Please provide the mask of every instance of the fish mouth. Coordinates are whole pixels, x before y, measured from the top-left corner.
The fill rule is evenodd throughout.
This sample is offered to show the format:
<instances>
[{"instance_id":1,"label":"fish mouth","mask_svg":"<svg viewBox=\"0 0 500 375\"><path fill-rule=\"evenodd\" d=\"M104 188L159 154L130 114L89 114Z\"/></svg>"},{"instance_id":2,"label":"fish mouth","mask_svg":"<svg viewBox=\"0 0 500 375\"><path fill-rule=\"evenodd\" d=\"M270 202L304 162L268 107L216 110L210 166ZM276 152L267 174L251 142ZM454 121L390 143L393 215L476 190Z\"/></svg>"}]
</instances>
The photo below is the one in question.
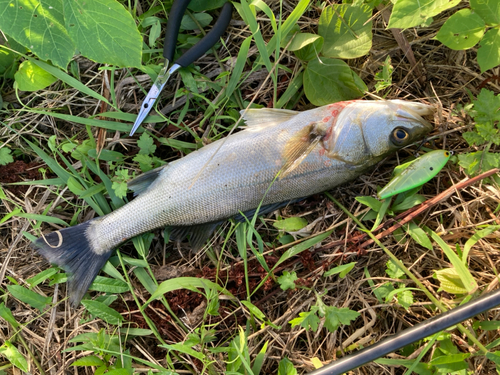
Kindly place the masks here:
<instances>
[{"instance_id":1,"label":"fish mouth","mask_svg":"<svg viewBox=\"0 0 500 375\"><path fill-rule=\"evenodd\" d=\"M435 107L426 104L413 102L407 102L399 100L394 100L389 104L396 114L397 118L404 121L417 122L423 125L425 133L430 132L433 128L432 124L423 117L426 116L433 116L436 111Z\"/></svg>"}]
</instances>

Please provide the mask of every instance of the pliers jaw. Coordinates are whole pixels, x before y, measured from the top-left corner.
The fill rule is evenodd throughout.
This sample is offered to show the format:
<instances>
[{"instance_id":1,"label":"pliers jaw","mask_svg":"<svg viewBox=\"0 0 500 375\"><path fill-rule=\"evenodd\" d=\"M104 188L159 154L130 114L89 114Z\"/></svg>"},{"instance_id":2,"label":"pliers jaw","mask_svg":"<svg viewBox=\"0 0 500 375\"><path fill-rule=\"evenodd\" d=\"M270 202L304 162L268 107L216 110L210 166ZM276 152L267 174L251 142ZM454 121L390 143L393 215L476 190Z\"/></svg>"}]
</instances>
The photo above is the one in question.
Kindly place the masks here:
<instances>
[{"instance_id":1,"label":"pliers jaw","mask_svg":"<svg viewBox=\"0 0 500 375\"><path fill-rule=\"evenodd\" d=\"M169 61L165 59L165 64L158 75L147 95L142 104L141 109L130 133L131 137L145 119L151 110L164 87L173 73L181 67L181 66L175 63L169 67Z\"/></svg>"}]
</instances>

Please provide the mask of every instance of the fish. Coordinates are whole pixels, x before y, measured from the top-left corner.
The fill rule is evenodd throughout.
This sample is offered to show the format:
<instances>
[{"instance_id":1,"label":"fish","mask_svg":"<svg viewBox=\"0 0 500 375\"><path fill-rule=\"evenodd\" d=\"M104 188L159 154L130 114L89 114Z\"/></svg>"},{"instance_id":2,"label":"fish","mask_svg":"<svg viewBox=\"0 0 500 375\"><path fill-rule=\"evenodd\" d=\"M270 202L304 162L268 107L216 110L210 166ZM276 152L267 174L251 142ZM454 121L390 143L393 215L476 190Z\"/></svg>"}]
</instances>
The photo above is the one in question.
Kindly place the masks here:
<instances>
[{"instance_id":1,"label":"fish","mask_svg":"<svg viewBox=\"0 0 500 375\"><path fill-rule=\"evenodd\" d=\"M243 214L249 216L268 213L284 205L327 190L354 179L394 151L422 139L433 127L424 117L433 114L434 108L425 104L400 100L354 100L336 103L301 112L282 109L250 109L243 112L242 117L246 124L243 130L207 145L175 161L141 175L130 182L127 187L137 195L131 201L107 215L95 218L77 225L43 235L31 244L45 259L66 271L68 278L67 292L71 306L77 306L93 281L112 253L119 245L139 234L168 226L171 230L170 239L181 240L188 237L193 251L199 250L221 222Z\"/></svg>"}]
</instances>

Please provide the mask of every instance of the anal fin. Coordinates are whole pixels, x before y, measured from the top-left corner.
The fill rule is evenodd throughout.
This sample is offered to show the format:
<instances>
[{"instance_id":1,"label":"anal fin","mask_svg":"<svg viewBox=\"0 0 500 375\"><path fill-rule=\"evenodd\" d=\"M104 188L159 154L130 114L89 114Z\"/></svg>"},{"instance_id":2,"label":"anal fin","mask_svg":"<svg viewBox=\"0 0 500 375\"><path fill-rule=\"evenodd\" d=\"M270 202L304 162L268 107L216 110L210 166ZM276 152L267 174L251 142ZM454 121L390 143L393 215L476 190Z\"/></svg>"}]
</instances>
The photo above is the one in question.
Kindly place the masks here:
<instances>
[{"instance_id":1,"label":"anal fin","mask_svg":"<svg viewBox=\"0 0 500 375\"><path fill-rule=\"evenodd\" d=\"M170 239L176 241L180 241L184 239L189 236L189 241L192 248L193 252L198 252L204 245L215 229L221 222L220 221L216 222L212 222L190 226L183 226L171 227L170 235Z\"/></svg>"},{"instance_id":2,"label":"anal fin","mask_svg":"<svg viewBox=\"0 0 500 375\"><path fill-rule=\"evenodd\" d=\"M287 205L296 203L306 198L297 198L292 200L281 202L265 205L260 207L258 211L258 215L261 216L273 212L278 209L287 206ZM247 219L251 220L257 211L257 209L253 209L240 214L238 214L233 217L234 221L243 222Z\"/></svg>"}]
</instances>

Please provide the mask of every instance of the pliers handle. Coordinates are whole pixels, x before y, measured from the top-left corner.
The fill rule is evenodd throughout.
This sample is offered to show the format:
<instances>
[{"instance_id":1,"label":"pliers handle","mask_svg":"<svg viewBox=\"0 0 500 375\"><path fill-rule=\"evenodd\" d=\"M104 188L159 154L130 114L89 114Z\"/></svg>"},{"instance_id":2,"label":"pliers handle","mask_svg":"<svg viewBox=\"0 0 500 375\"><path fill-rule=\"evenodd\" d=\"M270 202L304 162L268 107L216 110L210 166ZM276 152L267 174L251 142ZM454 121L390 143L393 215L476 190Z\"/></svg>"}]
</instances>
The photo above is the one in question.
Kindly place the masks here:
<instances>
[{"instance_id":1,"label":"pliers handle","mask_svg":"<svg viewBox=\"0 0 500 375\"><path fill-rule=\"evenodd\" d=\"M182 67L186 67L206 53L210 48L214 46L226 29L231 19L232 11L232 6L230 2L226 2L222 8L220 15L213 27L202 39L179 58L175 63ZM182 18L191 0L176 0L173 4L169 15L169 19L167 24L163 52L163 56L170 62L172 62L174 55L176 43Z\"/></svg>"}]
</instances>

